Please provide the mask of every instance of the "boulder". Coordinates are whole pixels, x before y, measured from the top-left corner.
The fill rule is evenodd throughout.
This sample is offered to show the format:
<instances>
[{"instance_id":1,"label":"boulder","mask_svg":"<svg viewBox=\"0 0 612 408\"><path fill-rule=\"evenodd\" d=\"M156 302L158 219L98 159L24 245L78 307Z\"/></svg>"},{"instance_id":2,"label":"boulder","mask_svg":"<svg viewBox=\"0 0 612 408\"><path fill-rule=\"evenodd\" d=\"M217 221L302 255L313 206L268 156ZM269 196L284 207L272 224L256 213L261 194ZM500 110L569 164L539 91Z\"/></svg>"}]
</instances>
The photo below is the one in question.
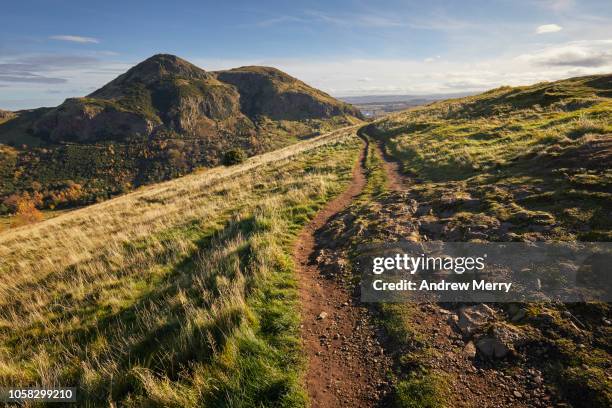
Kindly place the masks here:
<instances>
[{"instance_id":1,"label":"boulder","mask_svg":"<svg viewBox=\"0 0 612 408\"><path fill-rule=\"evenodd\" d=\"M470 359L471 359L475 358L477 350L473 342L469 340L465 345L463 349L463 353Z\"/></svg>"},{"instance_id":2,"label":"boulder","mask_svg":"<svg viewBox=\"0 0 612 408\"><path fill-rule=\"evenodd\" d=\"M476 342L476 347L479 353L485 357L491 359L500 359L515 353L515 344L519 341L521 337L518 331L507 324L500 323L493 326L486 335L479 338Z\"/></svg>"},{"instance_id":3,"label":"boulder","mask_svg":"<svg viewBox=\"0 0 612 408\"><path fill-rule=\"evenodd\" d=\"M472 306L462 308L459 312L458 317L457 326L460 331L465 337L469 337L478 331L489 322L496 319L496 312L485 304L479 304Z\"/></svg>"}]
</instances>

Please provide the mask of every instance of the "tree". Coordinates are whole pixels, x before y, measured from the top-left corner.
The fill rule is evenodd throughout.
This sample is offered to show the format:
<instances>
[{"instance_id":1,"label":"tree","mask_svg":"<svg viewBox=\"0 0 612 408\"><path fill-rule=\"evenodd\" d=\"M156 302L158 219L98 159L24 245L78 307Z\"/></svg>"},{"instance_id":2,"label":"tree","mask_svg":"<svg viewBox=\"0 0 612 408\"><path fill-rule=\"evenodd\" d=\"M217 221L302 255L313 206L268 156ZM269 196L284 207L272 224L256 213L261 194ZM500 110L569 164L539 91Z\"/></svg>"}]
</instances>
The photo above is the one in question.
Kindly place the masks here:
<instances>
[{"instance_id":1,"label":"tree","mask_svg":"<svg viewBox=\"0 0 612 408\"><path fill-rule=\"evenodd\" d=\"M237 149L233 149L226 152L223 157L222 161L223 165L228 166L239 164L245 161L247 157L246 153L242 149L238 148Z\"/></svg>"},{"instance_id":2,"label":"tree","mask_svg":"<svg viewBox=\"0 0 612 408\"><path fill-rule=\"evenodd\" d=\"M14 225L17 226L30 224L41 221L43 219L43 215L36 207L33 201L27 199L23 199L19 201L17 206L17 210L15 214L15 218L13 222Z\"/></svg>"}]
</instances>

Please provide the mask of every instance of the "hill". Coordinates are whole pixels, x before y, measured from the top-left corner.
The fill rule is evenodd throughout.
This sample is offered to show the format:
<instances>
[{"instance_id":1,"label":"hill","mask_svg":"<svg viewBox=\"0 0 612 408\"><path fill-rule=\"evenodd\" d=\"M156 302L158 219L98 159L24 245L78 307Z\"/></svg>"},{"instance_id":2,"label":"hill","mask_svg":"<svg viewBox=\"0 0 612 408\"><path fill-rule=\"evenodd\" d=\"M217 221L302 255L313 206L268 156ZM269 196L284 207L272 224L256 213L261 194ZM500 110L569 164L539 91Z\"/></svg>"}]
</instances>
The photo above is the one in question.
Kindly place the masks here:
<instances>
[{"instance_id":1,"label":"hill","mask_svg":"<svg viewBox=\"0 0 612 408\"><path fill-rule=\"evenodd\" d=\"M15 149L11 154L0 154L2 186L0 196L41 192L43 208L91 203L137 186L182 175L202 166L216 166L225 153L233 149L242 149L249 155L259 154L338 127L356 123L360 117L358 110L276 69L264 67L244 67L226 71L207 72L176 56L160 54L143 61L101 88L83 98L70 98L56 108L43 108L17 112L0 125L0 142ZM76 184L80 192L74 194L66 191Z\"/></svg>"},{"instance_id":2,"label":"hill","mask_svg":"<svg viewBox=\"0 0 612 408\"><path fill-rule=\"evenodd\" d=\"M15 116L13 112L2 110L0 110L0 123L2 123L8 120L13 118Z\"/></svg>"},{"instance_id":3,"label":"hill","mask_svg":"<svg viewBox=\"0 0 612 408\"><path fill-rule=\"evenodd\" d=\"M521 87L503 87L478 95L433 103L383 118L362 129L362 133L376 141L380 149L378 170L372 173L371 197L355 204L329 225L324 233L330 241L344 243L335 249L335 254L355 254L357 246L373 242L413 241L498 242L612 242L612 74L576 78ZM411 406L455 406L457 399L471 401L476 405L489 405L490 399L520 406L537 406L545 397L546 405L569 404L576 407L608 407L612 402L609 373L612 332L610 303L568 303L546 301L488 304L492 319L484 330L468 336L448 318L462 316L470 305L450 303L427 309L417 304L381 305L382 322L395 337L396 347L411 360L396 359L399 369L398 398ZM492 359L477 339L500 341L512 355ZM602 277L596 281L597 289L609 287L609 281ZM556 280L554 273L541 281L543 286ZM466 354L472 356L473 363L463 364ZM565 282L567 292L574 289L572 282ZM441 341L439 332L448 333ZM453 396L444 393L453 388Z\"/></svg>"},{"instance_id":4,"label":"hill","mask_svg":"<svg viewBox=\"0 0 612 408\"><path fill-rule=\"evenodd\" d=\"M502 87L479 95L439 102L390 116L375 123L369 128L369 132L384 141L387 154L398 160L404 173L421 181L423 188L430 187L431 191L423 191L430 201L443 196L470 196L482 204L480 209L487 209L503 222L526 224L538 217L549 219L538 223L549 225L538 233L559 239L610 240L609 208L611 175L609 167L612 157L612 74L576 78L524 87Z\"/></svg>"},{"instance_id":5,"label":"hill","mask_svg":"<svg viewBox=\"0 0 612 408\"><path fill-rule=\"evenodd\" d=\"M286 406L304 406L305 400L299 379L304 362L299 349L299 316L296 306L296 285L291 258L291 243L303 225L323 204L348 185L360 147L354 128L314 138L249 159L241 165L217 168L155 185L33 225L0 232L0 347L0 385L68 383L79 387L79 401L90 406L107 406L110 400L122 406Z\"/></svg>"},{"instance_id":6,"label":"hill","mask_svg":"<svg viewBox=\"0 0 612 408\"><path fill-rule=\"evenodd\" d=\"M78 385L80 401L93 406L308 406L308 394L334 406L347 406L347 401L379 402L401 407L458 406L548 406L609 407L612 400L609 386L611 315L608 303L515 302L511 303L362 303L359 296L360 258L366 245L403 241L610 241L611 75L586 77L516 88L505 87L474 96L438 102L383 118L363 127L353 126L254 157L237 166L219 167L151 186L35 224L0 232L0 385L46 386L58 383ZM482 320L469 334L458 326L459 315ZM487 353L486 345L494 341L496 349ZM357 132L370 143L360 143Z\"/></svg>"}]
</instances>

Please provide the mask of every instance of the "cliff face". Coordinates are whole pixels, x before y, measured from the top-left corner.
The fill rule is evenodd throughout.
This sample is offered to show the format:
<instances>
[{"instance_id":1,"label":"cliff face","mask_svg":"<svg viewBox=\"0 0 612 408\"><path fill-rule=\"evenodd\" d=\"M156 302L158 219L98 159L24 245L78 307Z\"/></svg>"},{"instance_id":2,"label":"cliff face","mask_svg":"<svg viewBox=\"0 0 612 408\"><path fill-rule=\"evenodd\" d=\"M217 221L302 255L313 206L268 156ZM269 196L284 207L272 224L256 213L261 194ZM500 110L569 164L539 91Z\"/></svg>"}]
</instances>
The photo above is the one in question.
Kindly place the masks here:
<instances>
[{"instance_id":1,"label":"cliff face","mask_svg":"<svg viewBox=\"0 0 612 408\"><path fill-rule=\"evenodd\" d=\"M125 141L136 139L146 139L163 131L170 131L189 138L214 135L228 132L255 137L258 133L258 122L264 118L274 121L302 121L314 119L324 120L339 116L360 117L360 113L353 107L337 100L274 68L260 67L247 67L217 72L207 72L176 56L160 54L152 57L139 64L98 90L83 98L71 98L43 115L29 125L29 132L36 137L51 142L96 142L108 140Z\"/></svg>"},{"instance_id":2,"label":"cliff face","mask_svg":"<svg viewBox=\"0 0 612 408\"><path fill-rule=\"evenodd\" d=\"M33 134L43 139L55 142L95 142L103 140L121 140L129 136L142 135L149 135L157 123L136 111L123 110L111 103L83 98L67 99L62 105L46 113L39 119L35 121L32 127Z\"/></svg>"}]
</instances>

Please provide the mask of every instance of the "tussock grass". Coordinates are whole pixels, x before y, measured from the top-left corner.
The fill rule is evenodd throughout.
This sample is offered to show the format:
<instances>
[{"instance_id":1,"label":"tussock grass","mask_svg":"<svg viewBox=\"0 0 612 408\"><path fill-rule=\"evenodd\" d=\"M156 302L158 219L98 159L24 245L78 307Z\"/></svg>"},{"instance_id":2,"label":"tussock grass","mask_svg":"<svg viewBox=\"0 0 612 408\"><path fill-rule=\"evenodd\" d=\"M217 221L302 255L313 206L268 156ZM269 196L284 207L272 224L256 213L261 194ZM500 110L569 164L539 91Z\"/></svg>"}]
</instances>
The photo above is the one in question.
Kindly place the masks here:
<instances>
[{"instance_id":1,"label":"tussock grass","mask_svg":"<svg viewBox=\"0 0 612 408\"><path fill-rule=\"evenodd\" d=\"M291 243L301 226L328 200L347 186L360 144L352 129L345 129L247 160L241 165L207 171L149 187L103 203L67 213L41 223L0 233L0 386L52 385L79 386L81 401L92 406L107 406L110 400L123 406L303 406L307 402L299 381L301 362L294 275L290 252Z\"/></svg>"}]
</instances>

